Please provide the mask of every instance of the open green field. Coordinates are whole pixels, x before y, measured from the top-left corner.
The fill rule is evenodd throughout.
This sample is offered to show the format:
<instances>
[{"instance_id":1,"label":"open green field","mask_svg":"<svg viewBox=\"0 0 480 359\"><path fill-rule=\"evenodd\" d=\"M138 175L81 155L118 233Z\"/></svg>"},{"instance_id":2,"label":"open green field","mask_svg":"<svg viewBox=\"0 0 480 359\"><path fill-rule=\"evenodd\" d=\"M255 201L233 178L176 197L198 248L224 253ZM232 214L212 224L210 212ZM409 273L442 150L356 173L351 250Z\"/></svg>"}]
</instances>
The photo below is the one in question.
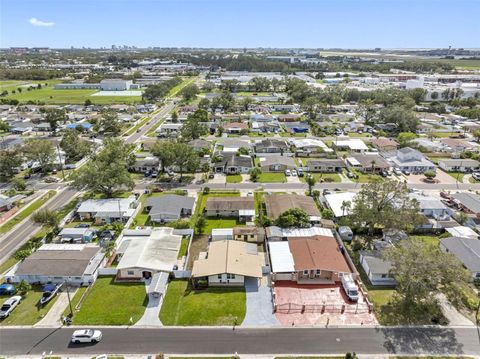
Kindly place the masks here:
<instances>
[{"instance_id":1,"label":"open green field","mask_svg":"<svg viewBox=\"0 0 480 359\"><path fill-rule=\"evenodd\" d=\"M55 302L57 298L54 298L48 302L45 306L39 306L39 301L43 293L43 286L32 286L32 290L28 291L26 295L22 295L22 300L18 306L13 311L10 316L1 321L0 320L0 325L33 325L43 318L48 312ZM2 302L10 296L0 296L0 301Z\"/></svg>"},{"instance_id":2,"label":"open green field","mask_svg":"<svg viewBox=\"0 0 480 359\"><path fill-rule=\"evenodd\" d=\"M129 325L132 317L133 323L137 322L144 313L148 300L143 282L139 283L114 283L114 277L99 277L96 281L81 307L80 311L75 314L73 318L73 323L77 325Z\"/></svg>"},{"instance_id":3,"label":"open green field","mask_svg":"<svg viewBox=\"0 0 480 359\"><path fill-rule=\"evenodd\" d=\"M188 281L173 281L169 283L166 295L160 313L160 319L164 325L178 325L182 326L191 325L234 325L234 323L241 324L245 316L246 310L246 295L243 287L237 288L211 288L195 291L189 287Z\"/></svg>"}]
</instances>

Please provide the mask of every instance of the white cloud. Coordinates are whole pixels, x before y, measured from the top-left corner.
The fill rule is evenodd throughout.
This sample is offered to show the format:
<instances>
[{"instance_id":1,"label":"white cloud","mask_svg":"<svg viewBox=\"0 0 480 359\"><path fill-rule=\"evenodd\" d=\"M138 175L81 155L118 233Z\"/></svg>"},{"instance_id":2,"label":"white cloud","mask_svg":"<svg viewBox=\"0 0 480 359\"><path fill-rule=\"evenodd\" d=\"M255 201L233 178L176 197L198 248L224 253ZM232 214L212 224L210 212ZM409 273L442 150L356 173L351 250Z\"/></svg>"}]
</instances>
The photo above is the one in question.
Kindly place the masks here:
<instances>
[{"instance_id":1,"label":"white cloud","mask_svg":"<svg viewBox=\"0 0 480 359\"><path fill-rule=\"evenodd\" d=\"M46 27L50 27L54 25L56 23L52 22L48 22L40 20L36 18L33 17L29 19L30 24L34 26Z\"/></svg>"}]
</instances>

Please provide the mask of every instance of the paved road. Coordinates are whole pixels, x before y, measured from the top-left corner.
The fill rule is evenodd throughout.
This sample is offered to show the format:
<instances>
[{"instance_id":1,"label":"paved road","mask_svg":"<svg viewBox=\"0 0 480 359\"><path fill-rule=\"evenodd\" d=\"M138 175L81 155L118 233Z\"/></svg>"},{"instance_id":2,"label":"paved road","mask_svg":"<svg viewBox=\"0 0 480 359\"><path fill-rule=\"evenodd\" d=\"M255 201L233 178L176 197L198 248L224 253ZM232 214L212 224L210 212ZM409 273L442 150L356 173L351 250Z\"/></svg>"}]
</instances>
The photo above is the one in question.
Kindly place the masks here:
<instances>
[{"instance_id":1,"label":"paved road","mask_svg":"<svg viewBox=\"0 0 480 359\"><path fill-rule=\"evenodd\" d=\"M139 132L136 132L131 135L125 139L126 144L127 143L134 143L138 141L141 137L149 132L151 128L155 126L158 122L162 120L162 118L168 114L175 106L173 103L168 103L156 114L153 116L152 120L150 120L148 125L145 125L141 127Z\"/></svg>"},{"instance_id":2,"label":"paved road","mask_svg":"<svg viewBox=\"0 0 480 359\"><path fill-rule=\"evenodd\" d=\"M230 328L165 328L151 329L129 328L103 328L103 341L95 345L87 344L76 345L68 343L74 328L48 329L0 329L0 355L33 355L51 351L55 354L70 355L107 353L112 354L150 354L162 352L172 354L232 354L236 352L240 354L343 354L348 351L354 351L361 354L396 354L403 355L422 354L453 355L457 354L476 355L480 353L479 331L474 328L354 328L347 329L335 328L302 328L256 329L238 328L234 331Z\"/></svg>"},{"instance_id":3,"label":"paved road","mask_svg":"<svg viewBox=\"0 0 480 359\"><path fill-rule=\"evenodd\" d=\"M0 238L0 264L9 258L14 252L17 249L40 230L41 225L36 224L31 220L29 219L20 226L16 225L15 230L5 235ZM58 194L48 203L41 208L44 209L49 209L56 210L62 207L70 201L77 192L78 191L68 188Z\"/></svg>"}]
</instances>

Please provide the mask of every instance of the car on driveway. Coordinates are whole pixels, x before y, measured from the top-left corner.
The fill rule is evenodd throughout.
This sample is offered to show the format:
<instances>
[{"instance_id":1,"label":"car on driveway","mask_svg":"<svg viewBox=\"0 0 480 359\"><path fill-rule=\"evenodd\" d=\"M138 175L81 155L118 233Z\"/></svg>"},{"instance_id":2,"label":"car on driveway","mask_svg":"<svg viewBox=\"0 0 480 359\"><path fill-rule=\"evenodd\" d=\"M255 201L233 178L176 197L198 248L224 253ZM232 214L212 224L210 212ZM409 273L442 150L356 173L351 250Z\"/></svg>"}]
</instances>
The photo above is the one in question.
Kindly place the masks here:
<instances>
[{"instance_id":1,"label":"car on driveway","mask_svg":"<svg viewBox=\"0 0 480 359\"><path fill-rule=\"evenodd\" d=\"M102 338L102 333L100 330L90 329L84 329L80 330L77 330L73 332L71 340L72 343L98 343Z\"/></svg>"},{"instance_id":2,"label":"car on driveway","mask_svg":"<svg viewBox=\"0 0 480 359\"><path fill-rule=\"evenodd\" d=\"M284 172L286 176L291 176L291 171L287 169L288 170L284 170L286 171Z\"/></svg>"},{"instance_id":3,"label":"car on driveway","mask_svg":"<svg viewBox=\"0 0 480 359\"><path fill-rule=\"evenodd\" d=\"M0 295L14 295L17 291L13 284L5 283L1 285L0 286Z\"/></svg>"},{"instance_id":4,"label":"car on driveway","mask_svg":"<svg viewBox=\"0 0 480 359\"><path fill-rule=\"evenodd\" d=\"M297 171L296 170L292 170L291 173L292 176L296 177L297 175Z\"/></svg>"},{"instance_id":5,"label":"car on driveway","mask_svg":"<svg viewBox=\"0 0 480 359\"><path fill-rule=\"evenodd\" d=\"M472 177L476 180L480 180L480 172L473 172L472 175Z\"/></svg>"},{"instance_id":6,"label":"car on driveway","mask_svg":"<svg viewBox=\"0 0 480 359\"><path fill-rule=\"evenodd\" d=\"M9 316L10 314L16 307L21 301L22 297L20 296L13 296L5 301L1 307L0 310L0 318L5 318Z\"/></svg>"},{"instance_id":7,"label":"car on driveway","mask_svg":"<svg viewBox=\"0 0 480 359\"><path fill-rule=\"evenodd\" d=\"M401 172L400 168L395 167L393 171L395 175L399 176L402 174L402 170Z\"/></svg>"}]
</instances>

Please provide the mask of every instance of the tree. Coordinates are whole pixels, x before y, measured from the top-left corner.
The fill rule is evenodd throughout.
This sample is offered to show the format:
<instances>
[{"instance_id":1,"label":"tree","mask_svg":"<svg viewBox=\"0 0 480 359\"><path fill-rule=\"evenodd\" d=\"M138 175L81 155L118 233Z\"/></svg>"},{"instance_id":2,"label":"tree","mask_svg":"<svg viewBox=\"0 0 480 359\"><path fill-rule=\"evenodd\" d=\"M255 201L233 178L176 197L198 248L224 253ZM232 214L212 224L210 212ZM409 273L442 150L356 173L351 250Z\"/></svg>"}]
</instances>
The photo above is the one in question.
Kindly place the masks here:
<instances>
[{"instance_id":1,"label":"tree","mask_svg":"<svg viewBox=\"0 0 480 359\"><path fill-rule=\"evenodd\" d=\"M202 234L204 230L206 224L206 220L204 216L203 215L199 215L195 223L195 227L196 231L198 234Z\"/></svg>"},{"instance_id":2,"label":"tree","mask_svg":"<svg viewBox=\"0 0 480 359\"><path fill-rule=\"evenodd\" d=\"M306 182L308 186L309 190L309 196L312 196L312 190L315 185L317 181L316 181L315 177L309 174L306 178Z\"/></svg>"},{"instance_id":3,"label":"tree","mask_svg":"<svg viewBox=\"0 0 480 359\"><path fill-rule=\"evenodd\" d=\"M27 186L25 180L21 178L16 177L12 179L12 185L15 190L19 191L23 191L25 190Z\"/></svg>"},{"instance_id":4,"label":"tree","mask_svg":"<svg viewBox=\"0 0 480 359\"><path fill-rule=\"evenodd\" d=\"M185 86L180 92L180 94L183 98L187 102L195 98L200 91L197 85L193 84L192 84Z\"/></svg>"},{"instance_id":5,"label":"tree","mask_svg":"<svg viewBox=\"0 0 480 359\"><path fill-rule=\"evenodd\" d=\"M171 119L173 123L177 123L178 121L178 112L175 110L174 110L171 115Z\"/></svg>"},{"instance_id":6,"label":"tree","mask_svg":"<svg viewBox=\"0 0 480 359\"><path fill-rule=\"evenodd\" d=\"M367 99L367 100L361 102L358 106L356 113L358 116L364 119L365 125L369 125L370 126L374 125L376 121L378 118L378 110L375 104L371 99Z\"/></svg>"},{"instance_id":7,"label":"tree","mask_svg":"<svg viewBox=\"0 0 480 359\"><path fill-rule=\"evenodd\" d=\"M30 291L32 287L29 283L24 280L22 280L18 285L17 287L18 291L24 295L29 291Z\"/></svg>"},{"instance_id":8,"label":"tree","mask_svg":"<svg viewBox=\"0 0 480 359\"><path fill-rule=\"evenodd\" d=\"M101 116L96 127L97 132L103 133L105 136L114 137L120 135L122 129L122 125L120 121L116 112L112 110L103 110Z\"/></svg>"},{"instance_id":9,"label":"tree","mask_svg":"<svg viewBox=\"0 0 480 359\"><path fill-rule=\"evenodd\" d=\"M33 221L36 223L49 226L51 227L55 227L59 224L59 220L57 217L57 212L52 210L44 209L43 209L34 213L32 217Z\"/></svg>"},{"instance_id":10,"label":"tree","mask_svg":"<svg viewBox=\"0 0 480 359\"><path fill-rule=\"evenodd\" d=\"M198 167L200 162L199 158L192 147L185 143L176 142L173 147L174 160L173 164L176 165L180 174L180 182L183 178L183 174L185 170L192 172L196 171Z\"/></svg>"},{"instance_id":11,"label":"tree","mask_svg":"<svg viewBox=\"0 0 480 359\"><path fill-rule=\"evenodd\" d=\"M151 150L152 154L160 160L162 172L164 173L167 167L172 165L174 161L175 156L173 146L174 148L174 142L170 141L161 141L157 140L154 144Z\"/></svg>"},{"instance_id":12,"label":"tree","mask_svg":"<svg viewBox=\"0 0 480 359\"><path fill-rule=\"evenodd\" d=\"M417 214L419 210L419 205L417 201L410 199L408 189L406 184L392 180L365 184L357 194L353 202L349 217L353 224L358 228L366 228L371 236L376 229L386 228L387 229L398 229L407 230L418 221Z\"/></svg>"},{"instance_id":13,"label":"tree","mask_svg":"<svg viewBox=\"0 0 480 359\"><path fill-rule=\"evenodd\" d=\"M253 182L257 182L257 181L260 176L262 172L260 168L256 167L254 167L249 171L250 179Z\"/></svg>"},{"instance_id":14,"label":"tree","mask_svg":"<svg viewBox=\"0 0 480 359\"><path fill-rule=\"evenodd\" d=\"M74 162L79 160L88 155L90 151L90 144L86 141L82 140L77 130L75 129L68 129L65 133L60 143L60 146L65 153L66 157L66 162Z\"/></svg>"},{"instance_id":15,"label":"tree","mask_svg":"<svg viewBox=\"0 0 480 359\"><path fill-rule=\"evenodd\" d=\"M426 171L424 174L424 175L427 179L431 181L432 180L436 177L436 172L434 171Z\"/></svg>"},{"instance_id":16,"label":"tree","mask_svg":"<svg viewBox=\"0 0 480 359\"><path fill-rule=\"evenodd\" d=\"M53 162L55 159L55 150L52 142L48 140L44 139L28 139L23 147L23 151L27 159L36 162L38 162L41 167L42 173L47 173L52 167Z\"/></svg>"},{"instance_id":17,"label":"tree","mask_svg":"<svg viewBox=\"0 0 480 359\"><path fill-rule=\"evenodd\" d=\"M208 115L207 111L202 109L198 109L198 110L188 116L186 121L181 130L181 135L183 139L188 140L197 139L207 134L208 130L207 125L205 124L208 120Z\"/></svg>"},{"instance_id":18,"label":"tree","mask_svg":"<svg viewBox=\"0 0 480 359\"><path fill-rule=\"evenodd\" d=\"M84 103L84 106L87 106L85 107L93 105L92 101L90 99L86 99Z\"/></svg>"},{"instance_id":19,"label":"tree","mask_svg":"<svg viewBox=\"0 0 480 359\"><path fill-rule=\"evenodd\" d=\"M477 142L480 142L480 129L478 129L473 132L473 136L476 138Z\"/></svg>"},{"instance_id":20,"label":"tree","mask_svg":"<svg viewBox=\"0 0 480 359\"><path fill-rule=\"evenodd\" d=\"M322 210L321 215L323 219L332 220L333 220L334 216L333 210L332 212L331 210L326 208Z\"/></svg>"},{"instance_id":21,"label":"tree","mask_svg":"<svg viewBox=\"0 0 480 359\"><path fill-rule=\"evenodd\" d=\"M203 98L199 101L198 106L199 107L197 108L206 110L210 107L210 103L209 99L205 98Z\"/></svg>"},{"instance_id":22,"label":"tree","mask_svg":"<svg viewBox=\"0 0 480 359\"><path fill-rule=\"evenodd\" d=\"M67 116L65 111L66 110L53 108L54 109L46 109L45 112L45 120L50 126L51 132L55 133L58 127L58 123L64 123L68 120L68 116Z\"/></svg>"},{"instance_id":23,"label":"tree","mask_svg":"<svg viewBox=\"0 0 480 359\"><path fill-rule=\"evenodd\" d=\"M10 124L7 122L3 120L0 120L0 131L5 132L9 132L10 130Z\"/></svg>"},{"instance_id":24,"label":"tree","mask_svg":"<svg viewBox=\"0 0 480 359\"><path fill-rule=\"evenodd\" d=\"M412 97L416 104L420 104L421 102L425 101L426 93L427 95L427 90L426 90L422 88L417 88L409 91L409 95Z\"/></svg>"},{"instance_id":25,"label":"tree","mask_svg":"<svg viewBox=\"0 0 480 359\"><path fill-rule=\"evenodd\" d=\"M398 105L394 105L385 108L380 111L379 121L383 123L392 123L396 124L399 132L415 132L418 124L418 120L413 111L403 106Z\"/></svg>"},{"instance_id":26,"label":"tree","mask_svg":"<svg viewBox=\"0 0 480 359\"><path fill-rule=\"evenodd\" d=\"M88 165L82 167L72 174L73 182L73 186L80 189L85 188L94 192L103 194L111 198L115 190L124 187L130 190L133 189L135 183L127 169L135 162L134 155L131 153L132 147L126 144L120 139L106 139L104 143L104 147L98 154L94 153L91 155L91 159Z\"/></svg>"},{"instance_id":27,"label":"tree","mask_svg":"<svg viewBox=\"0 0 480 359\"><path fill-rule=\"evenodd\" d=\"M415 133L409 132L401 132L400 134L399 132L397 139L401 147L406 147L411 146L411 142L418 137L417 136Z\"/></svg>"},{"instance_id":28,"label":"tree","mask_svg":"<svg viewBox=\"0 0 480 359\"><path fill-rule=\"evenodd\" d=\"M454 217L454 218L459 224L463 226L469 219L468 215L466 213L462 212L457 212Z\"/></svg>"},{"instance_id":29,"label":"tree","mask_svg":"<svg viewBox=\"0 0 480 359\"><path fill-rule=\"evenodd\" d=\"M14 176L18 169L22 165L23 161L20 151L17 149L9 149L5 150L0 150L0 177L8 179Z\"/></svg>"},{"instance_id":30,"label":"tree","mask_svg":"<svg viewBox=\"0 0 480 359\"><path fill-rule=\"evenodd\" d=\"M438 246L432 244L415 237L412 237L384 251L383 257L391 263L391 273L396 281L396 291L405 305L405 309L414 308L419 306L426 307L435 303L435 294L442 292L447 293L449 298L458 298L462 290L458 290L467 283L469 275L457 258L452 254L441 251Z\"/></svg>"},{"instance_id":31,"label":"tree","mask_svg":"<svg viewBox=\"0 0 480 359\"><path fill-rule=\"evenodd\" d=\"M437 100L439 96L438 92L434 91L430 94L431 99L433 100Z\"/></svg>"},{"instance_id":32,"label":"tree","mask_svg":"<svg viewBox=\"0 0 480 359\"><path fill-rule=\"evenodd\" d=\"M28 248L26 249L21 249L15 252L14 254L14 258L19 261L22 261L28 257L32 253L32 249L28 249Z\"/></svg>"},{"instance_id":33,"label":"tree","mask_svg":"<svg viewBox=\"0 0 480 359\"><path fill-rule=\"evenodd\" d=\"M291 208L280 215L275 222L276 225L283 228L297 227L298 228L307 228L311 226L310 221L309 215L302 209L298 208Z\"/></svg>"}]
</instances>

